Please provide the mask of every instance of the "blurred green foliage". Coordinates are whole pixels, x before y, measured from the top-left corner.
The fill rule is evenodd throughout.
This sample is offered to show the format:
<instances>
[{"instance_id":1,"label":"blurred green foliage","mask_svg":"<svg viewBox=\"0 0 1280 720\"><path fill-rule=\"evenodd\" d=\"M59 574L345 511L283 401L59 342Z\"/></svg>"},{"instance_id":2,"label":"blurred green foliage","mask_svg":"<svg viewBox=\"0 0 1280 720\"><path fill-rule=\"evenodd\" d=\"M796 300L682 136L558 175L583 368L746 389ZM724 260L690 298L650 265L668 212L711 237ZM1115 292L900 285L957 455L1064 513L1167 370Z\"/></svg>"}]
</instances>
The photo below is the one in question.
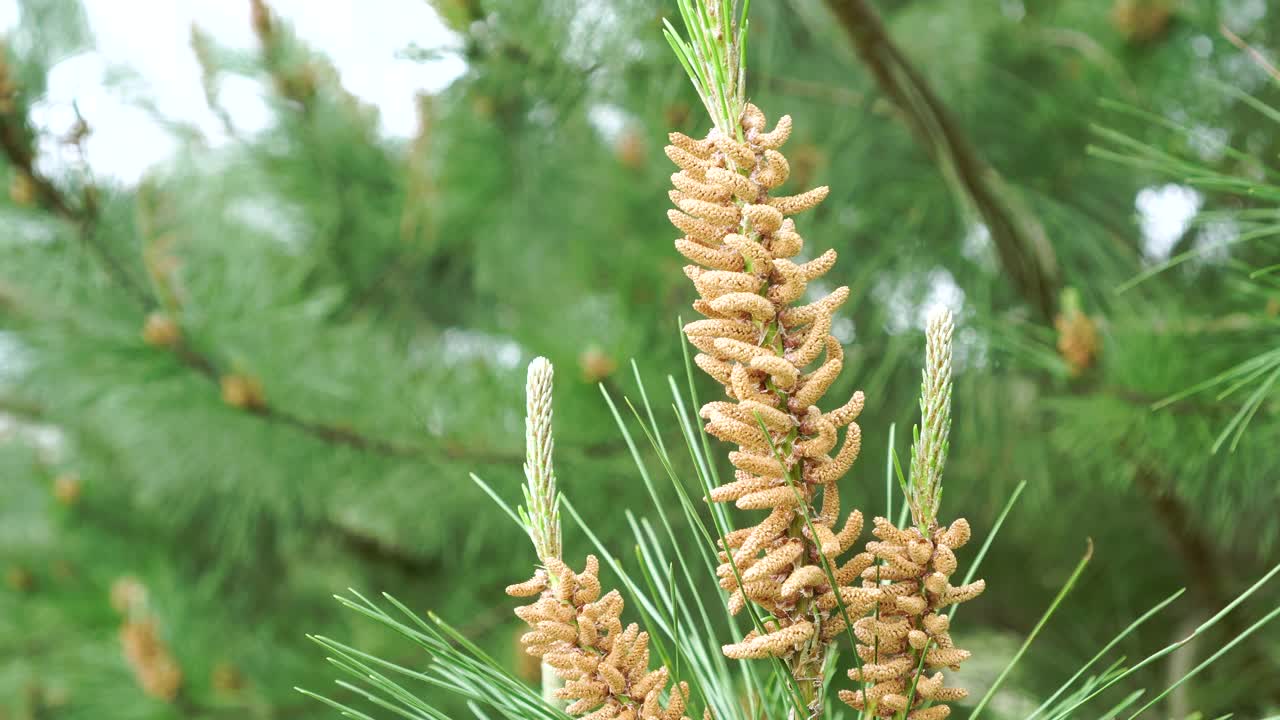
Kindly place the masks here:
<instances>
[{"instance_id":1,"label":"blurred green foliage","mask_svg":"<svg viewBox=\"0 0 1280 720\"><path fill-rule=\"evenodd\" d=\"M466 477L473 470L511 499L519 495L524 363L540 353L557 364L557 460L563 491L587 514L620 557L630 557L621 511L645 496L596 386L633 393L629 359L653 382L681 369L676 319L693 299L664 216L670 166L661 153L667 130L701 133L709 125L659 32L665 8L643 0L435 0L457 37L467 71L440 94L421 98L422 132L408 143L380 137L375 111L344 90L336 71L264 5L252 2L258 47L248 53L193 34L212 99L221 78L245 75L270 87L271 127L214 149L187 127L179 155L130 188L23 156L40 134L27 120L51 66L92 43L76 3L28 0L3 54L6 199L0 207L0 568L0 718L286 717L324 712L290 688L322 686L329 674L303 633L319 631L391 657L408 650L354 622L329 597L348 588L392 591L416 610L433 609L520 668L505 584L526 576L534 560L515 528ZM1043 228L1057 264L1060 288L1075 289L1096 342L1076 369L1059 352L1060 331L1014 283L964 182L905 122L830 11L839 1L754 2L748 94L770 115L793 114L797 129L788 147L794 188L830 184L832 197L800 225L812 249L837 248L843 259L828 278L853 290L837 333L850 349L837 397L865 389L865 458L850 476L847 498L870 515L885 504L880 459L891 425L913 422L926 306L947 301L958 309L956 414L947 504L982 533L1018 481L1030 485L985 566L989 595L966 610L967 631L997 650L1031 627L1091 536L1099 557L1012 681L1018 692L1037 699L1130 619L1181 585L1193 590L1180 625L1143 630L1133 647L1167 644L1276 558L1280 415L1272 386L1234 451L1210 449L1250 391L1222 397L1208 390L1154 411L1151 405L1277 346L1280 282L1256 271L1277 262L1275 235L1226 246L1278 203L1222 184L1200 188L1200 221L1187 225L1170 250L1150 247L1134 202L1140 192L1192 179L1169 159L1134 166L1088 155L1101 126L1212 172L1260 184L1277 170L1276 120L1233 93L1280 105L1280 85L1218 31L1221 22L1268 56L1280 50L1280 14L1260 1L883 0L884 25L986 164L1002 201ZM1280 637L1262 633L1179 695L1174 707L1255 716L1277 707ZM123 656L109 588L122 577L136 577L184 680L176 699L148 697ZM1122 293L1116 288L1166 257L1198 249L1201 254ZM178 344L142 334L150 316L176 323ZM1102 97L1152 114L1146 117L1097 104ZM567 527L567 554L587 548Z\"/></svg>"}]
</instances>

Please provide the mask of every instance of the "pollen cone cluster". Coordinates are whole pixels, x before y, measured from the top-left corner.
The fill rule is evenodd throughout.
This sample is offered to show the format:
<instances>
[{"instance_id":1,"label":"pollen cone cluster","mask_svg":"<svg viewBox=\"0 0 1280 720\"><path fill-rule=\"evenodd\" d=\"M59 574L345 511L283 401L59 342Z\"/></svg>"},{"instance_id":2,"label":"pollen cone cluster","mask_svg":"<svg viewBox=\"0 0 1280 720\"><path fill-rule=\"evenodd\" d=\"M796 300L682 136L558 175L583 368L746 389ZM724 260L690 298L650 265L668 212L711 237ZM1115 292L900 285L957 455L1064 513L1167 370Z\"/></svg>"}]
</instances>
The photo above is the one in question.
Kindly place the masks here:
<instances>
[{"instance_id":1,"label":"pollen cone cluster","mask_svg":"<svg viewBox=\"0 0 1280 720\"><path fill-rule=\"evenodd\" d=\"M142 690L149 696L166 701L173 701L182 687L182 672L160 635L154 618L146 617L141 619L130 620L121 627L120 638L122 651Z\"/></svg>"},{"instance_id":2,"label":"pollen cone cluster","mask_svg":"<svg viewBox=\"0 0 1280 720\"><path fill-rule=\"evenodd\" d=\"M787 197L769 195L789 178L789 164L779 150L791 133L790 116L783 116L771 131L758 107L748 103L741 119L742 142L714 131L701 141L673 132L666 153L681 170L673 175L671 222L686 235L675 242L677 250L693 263L684 268L701 296L693 307L706 318L685 325L684 332L698 351L695 363L724 386L727 400L708 403L701 411L708 433L739 446L730 456L736 479L713 490L711 500L768 513L757 525L731 533L721 555L720 578L734 613L752 601L776 619L723 651L733 658L817 656L828 640L843 628L835 594L839 591L852 618L869 607L872 599L858 587L832 588L824 564L835 572L838 587L854 581L873 561L865 552L839 567L835 559L855 544L861 531L862 516L853 510L841 524L837 481L848 471L860 450L860 429L854 421L864 404L861 392L836 409L824 413L817 405L843 367L843 348L830 333L833 313L849 296L844 286L809 304L799 304L810 284L833 267L837 254L831 250L808 262L797 261L804 244L790 216L817 206L829 193L825 186ZM847 426L841 446L837 432Z\"/></svg>"},{"instance_id":3,"label":"pollen cone cluster","mask_svg":"<svg viewBox=\"0 0 1280 720\"><path fill-rule=\"evenodd\" d=\"M1082 375L1093 365L1099 353L1101 345L1096 324L1093 319L1079 310L1076 309L1059 314L1055 319L1055 326L1058 332L1057 347L1060 355L1066 363L1070 373L1074 378Z\"/></svg>"},{"instance_id":4,"label":"pollen cone cluster","mask_svg":"<svg viewBox=\"0 0 1280 720\"><path fill-rule=\"evenodd\" d=\"M862 666L849 671L850 678L869 686L864 690L840 692L840 698L860 712L874 703L876 717L894 717L906 710L908 720L939 720L950 715L950 707L944 703L963 699L968 691L944 686L941 668L956 669L971 653L955 647L949 634L949 617L941 612L944 608L976 597L986 588L983 580L955 588L948 580L958 567L954 550L969 542L970 529L966 520L958 519L948 528L934 527L927 537L916 528L900 529L884 518L876 518L873 533L879 540L867 543L867 549L880 563L863 571L863 587L878 589L879 601L877 614L856 620L854 627Z\"/></svg>"},{"instance_id":5,"label":"pollen cone cluster","mask_svg":"<svg viewBox=\"0 0 1280 720\"><path fill-rule=\"evenodd\" d=\"M546 559L546 569L539 569L530 581L507 587L507 594L516 597L538 597L533 603L518 608L515 613L532 628L520 639L528 654L542 658L566 683L555 695L570 702L566 712L593 720L683 720L690 688L683 682L671 691L664 707L662 698L670 678L666 667L649 670L648 635L633 623L623 628L620 618L624 603L616 589L601 596L598 559L588 555L584 572L576 573L555 557Z\"/></svg>"},{"instance_id":6,"label":"pollen cone cluster","mask_svg":"<svg viewBox=\"0 0 1280 720\"><path fill-rule=\"evenodd\" d=\"M141 689L149 696L168 702L173 701L182 689L183 673L176 659L161 635L157 619L147 608L147 590L137 579L127 577L116 580L111 589L111 605L126 618L119 632L121 650Z\"/></svg>"}]
</instances>

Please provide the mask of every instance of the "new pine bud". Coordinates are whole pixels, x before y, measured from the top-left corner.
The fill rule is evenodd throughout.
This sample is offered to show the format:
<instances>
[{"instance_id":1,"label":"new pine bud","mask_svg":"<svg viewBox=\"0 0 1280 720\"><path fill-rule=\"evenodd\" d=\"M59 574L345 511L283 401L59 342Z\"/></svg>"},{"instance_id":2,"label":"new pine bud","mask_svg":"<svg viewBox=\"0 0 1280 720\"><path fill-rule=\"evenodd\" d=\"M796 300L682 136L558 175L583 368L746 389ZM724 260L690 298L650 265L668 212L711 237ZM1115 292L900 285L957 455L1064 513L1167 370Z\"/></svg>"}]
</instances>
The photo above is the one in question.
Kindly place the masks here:
<instances>
[{"instance_id":1,"label":"new pine bud","mask_svg":"<svg viewBox=\"0 0 1280 720\"><path fill-rule=\"evenodd\" d=\"M19 592L25 592L31 590L34 586L34 577L26 568L15 565L9 567L6 573L6 584L13 590Z\"/></svg>"},{"instance_id":2,"label":"new pine bud","mask_svg":"<svg viewBox=\"0 0 1280 720\"><path fill-rule=\"evenodd\" d=\"M123 576L118 578L112 583L109 593L110 603L113 609L124 616L133 612L141 610L145 606L147 599L147 590L140 580L132 576Z\"/></svg>"},{"instance_id":3,"label":"new pine bud","mask_svg":"<svg viewBox=\"0 0 1280 720\"><path fill-rule=\"evenodd\" d=\"M9 197L14 204L21 206L29 206L33 204L35 200L35 186L30 176L23 172L16 172L11 179L9 190Z\"/></svg>"},{"instance_id":4,"label":"new pine bud","mask_svg":"<svg viewBox=\"0 0 1280 720\"><path fill-rule=\"evenodd\" d=\"M52 493L56 501L65 506L71 506L77 503L80 497L82 489L81 480L78 474L73 472L69 472L58 475L53 482Z\"/></svg>"},{"instance_id":5,"label":"new pine bud","mask_svg":"<svg viewBox=\"0 0 1280 720\"><path fill-rule=\"evenodd\" d=\"M633 170L641 169L645 163L645 144L642 136L634 130L628 129L619 136L614 145L615 154L621 164Z\"/></svg>"},{"instance_id":6,"label":"new pine bud","mask_svg":"<svg viewBox=\"0 0 1280 720\"><path fill-rule=\"evenodd\" d=\"M224 661L217 664L211 672L210 683L217 692L227 695L236 695L246 687L246 680L240 669L230 662Z\"/></svg>"},{"instance_id":7,"label":"new pine bud","mask_svg":"<svg viewBox=\"0 0 1280 720\"><path fill-rule=\"evenodd\" d=\"M181 330L177 323L167 314L159 312L149 314L144 324L142 335L144 342L153 347L174 347L181 339Z\"/></svg>"},{"instance_id":8,"label":"new pine bud","mask_svg":"<svg viewBox=\"0 0 1280 720\"><path fill-rule=\"evenodd\" d=\"M1076 377L1085 373L1095 362L1101 347L1096 324L1091 317L1078 311L1059 314L1055 319L1055 326L1059 334L1057 346L1060 355L1065 361L1072 376Z\"/></svg>"},{"instance_id":9,"label":"new pine bud","mask_svg":"<svg viewBox=\"0 0 1280 720\"><path fill-rule=\"evenodd\" d=\"M238 409L251 410L262 409L265 405L265 395L261 382L255 378L237 373L222 376L220 383L222 400L227 404Z\"/></svg>"},{"instance_id":10,"label":"new pine bud","mask_svg":"<svg viewBox=\"0 0 1280 720\"><path fill-rule=\"evenodd\" d=\"M584 380L590 383L599 382L612 375L617 370L617 363L612 357L599 347L593 345L582 352L579 357L579 363Z\"/></svg>"}]
</instances>

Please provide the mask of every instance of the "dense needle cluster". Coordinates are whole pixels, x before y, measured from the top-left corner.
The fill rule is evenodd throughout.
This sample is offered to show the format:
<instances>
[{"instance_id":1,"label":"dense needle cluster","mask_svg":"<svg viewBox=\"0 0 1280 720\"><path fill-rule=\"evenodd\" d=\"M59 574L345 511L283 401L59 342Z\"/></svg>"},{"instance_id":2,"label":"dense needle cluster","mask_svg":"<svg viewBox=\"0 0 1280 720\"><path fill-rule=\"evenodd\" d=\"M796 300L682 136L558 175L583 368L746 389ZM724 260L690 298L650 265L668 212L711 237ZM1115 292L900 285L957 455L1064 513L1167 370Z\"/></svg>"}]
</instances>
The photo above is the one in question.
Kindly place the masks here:
<instances>
[{"instance_id":1,"label":"dense needle cluster","mask_svg":"<svg viewBox=\"0 0 1280 720\"><path fill-rule=\"evenodd\" d=\"M539 599L515 611L532 629L520 639L529 654L539 657L566 682L555 694L558 698L571 701L566 712L593 720L682 720L689 693L688 685L682 682L671 692L665 708L661 700L670 679L666 666L649 670L649 636L633 623L623 628L620 618L624 603L616 589L602 596L597 558L588 556L584 570L577 574L557 558L547 558L531 580L507 587L507 593L516 597L535 597Z\"/></svg>"},{"instance_id":2,"label":"dense needle cluster","mask_svg":"<svg viewBox=\"0 0 1280 720\"><path fill-rule=\"evenodd\" d=\"M779 149L791 134L791 118L784 115L770 132L761 110L748 103L741 119L741 141L715 131L701 141L673 132L667 154L681 169L673 178L671 222L686 234L675 246L693 264L684 269L701 295L693 307L706 318L685 325L685 334L698 349L697 365L724 385L727 401L710 402L701 409L708 433L739 446L730 456L736 479L712 491L712 501L734 502L739 509L769 512L759 524L729 534L721 556L720 578L735 612L751 601L773 616L764 629L723 648L731 658L786 657L798 678L810 679L820 666L827 642L844 628L836 593L853 614L869 608L873 594L849 586L873 561L863 553L837 568L835 559L854 545L862 529L862 516L854 510L841 522L837 483L859 455L861 433L855 421L864 403L860 392L843 405L825 413L817 405L843 367L843 348L830 333L833 313L848 298L848 289L841 286L815 302L797 306L809 284L832 268L837 254L830 250L808 263L792 261L804 248L790 215L814 208L829 192L824 186L797 195L774 197L768 194L787 180L790 167ZM839 429L847 426L842 446L837 450ZM833 589L828 572L838 581Z\"/></svg>"}]
</instances>

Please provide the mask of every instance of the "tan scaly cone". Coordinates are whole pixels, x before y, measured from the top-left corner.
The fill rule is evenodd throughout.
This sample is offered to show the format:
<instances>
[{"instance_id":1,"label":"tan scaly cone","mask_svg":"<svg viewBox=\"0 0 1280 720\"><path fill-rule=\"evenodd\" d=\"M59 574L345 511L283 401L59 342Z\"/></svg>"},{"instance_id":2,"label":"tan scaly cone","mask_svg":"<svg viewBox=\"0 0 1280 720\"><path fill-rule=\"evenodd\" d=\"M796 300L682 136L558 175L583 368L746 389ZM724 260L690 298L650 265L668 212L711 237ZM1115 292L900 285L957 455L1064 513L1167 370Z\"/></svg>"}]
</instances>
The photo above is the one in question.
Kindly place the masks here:
<instances>
[{"instance_id":1,"label":"tan scaly cone","mask_svg":"<svg viewBox=\"0 0 1280 720\"><path fill-rule=\"evenodd\" d=\"M970 526L962 517L945 529L934 524L927 537L916 528L899 529L886 519L877 516L873 533L880 540L867 542L867 550L885 564L864 570L864 587L881 589L883 595L876 615L855 621L855 635L861 643L856 648L863 665L848 672L850 679L871 685L866 691L840 691L840 698L857 710L866 710L869 700L875 700L877 717L896 717L910 705L909 720L940 720L951 713L946 703L967 697L965 689L944 687L940 668L956 669L971 653L955 647L949 633L949 617L941 612L946 607L976 598L986 587L982 580L955 588L948 581L958 566L954 552L970 540Z\"/></svg>"},{"instance_id":2,"label":"tan scaly cone","mask_svg":"<svg viewBox=\"0 0 1280 720\"><path fill-rule=\"evenodd\" d=\"M649 670L648 635L633 623L624 628L619 620L624 604L616 589L601 597L598 559L589 555L583 572L575 573L558 559L548 558L545 570L539 569L530 581L506 588L509 596L539 598L530 604L516 609L516 614L532 628L520 639L528 653L540 658L566 682L555 696L570 701L566 712L592 720L686 720L684 713L689 694L688 683L681 682L671 693L665 708L660 701L669 681L669 670L664 666Z\"/></svg>"},{"instance_id":3,"label":"tan scaly cone","mask_svg":"<svg viewBox=\"0 0 1280 720\"><path fill-rule=\"evenodd\" d=\"M693 308L707 318L685 325L684 332L699 352L694 362L724 386L728 400L708 403L700 411L709 433L739 446L728 458L737 469L734 480L711 491L711 500L768 513L757 525L731 532L721 553L720 584L731 593L728 606L736 614L749 600L773 617L762 634L753 631L740 642L724 646L725 655L735 658L783 657L813 704L821 697L821 667L829 641L845 628L837 603L837 590L852 618L872 607L879 590L850 587L873 562L871 554L861 553L840 566L836 559L855 544L862 529L862 515L852 510L841 525L837 483L858 456L861 435L855 420L864 405L860 391L842 406L824 413L817 405L843 367L843 349L830 333L833 313L849 296L842 286L816 302L798 306L808 284L826 273L836 261L834 250L802 264L791 260L803 250L803 241L789 216L815 207L829 192L825 186L794 196L769 196L788 179L789 166L779 150L791 132L791 118L784 115L770 132L760 109L748 103L741 119L742 143L714 131L701 141L673 132L666 153L681 170L672 177L670 221L686 235L675 242L677 250L694 263L684 268L701 296ZM831 588L822 557L835 571L838 588ZM849 428L837 453L839 428ZM812 517L812 535L803 512Z\"/></svg>"}]
</instances>

